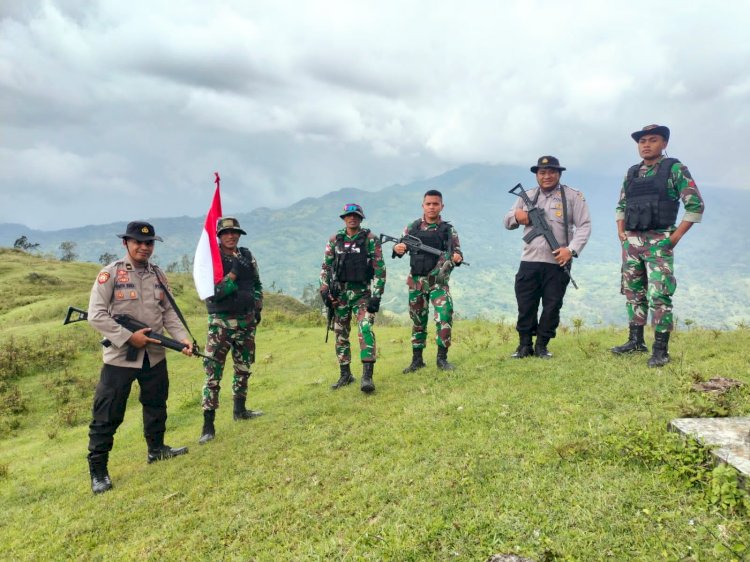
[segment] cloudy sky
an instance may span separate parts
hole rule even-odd
[[[686,162],[701,187],[746,187],[750,128],[750,4],[743,2],[488,0],[271,1],[209,0],[0,0],[0,220],[48,230],[143,217],[203,216],[213,191],[213,171],[221,172],[224,212],[245,212],[259,206],[277,207],[346,186],[373,189],[435,175],[467,162],[531,165],[540,154],[555,153],[568,168],[621,176],[637,156],[630,132],[652,122],[666,123],[673,129],[669,152]]]

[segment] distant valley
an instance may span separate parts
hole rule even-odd
[[[528,188],[533,186],[533,175],[525,168],[469,164],[431,179],[404,185],[392,185],[374,193],[346,187],[317,198],[306,198],[282,209],[259,208],[244,214],[225,207],[225,213],[237,216],[248,235],[241,241],[257,255],[264,287],[300,298],[306,286],[316,286],[325,240],[342,225],[338,215],[344,203],[355,202],[362,204],[368,217],[363,225],[377,233],[399,234],[407,223],[420,216],[421,195],[429,187],[443,191],[446,206],[444,217],[457,227],[466,259],[473,265],[456,269],[452,281],[455,308],[462,317],[482,317],[513,322],[515,315],[513,283],[522,244],[520,231],[506,231],[501,220],[515,200],[507,191],[520,181]],[[681,328],[694,324],[726,329],[750,323],[750,272],[740,215],[750,206],[750,191],[701,188],[707,207],[705,219],[688,233],[676,250],[678,288],[675,298],[676,315]],[[625,325],[624,299],[620,294],[620,247],[615,235],[614,214],[621,178],[565,173],[562,182],[584,191],[593,216],[593,235],[573,271],[581,290],[569,289],[563,311],[563,322],[582,319],[585,326]],[[72,241],[79,260],[97,262],[102,253],[121,254],[121,246],[116,234],[124,231],[125,222],[53,231],[31,230],[21,224],[0,224],[0,246],[10,247],[20,235],[40,245],[38,252],[58,256],[60,242]],[[211,195],[208,191],[194,217],[150,218],[165,242],[157,246],[154,259],[162,266],[182,266],[193,255]],[[398,315],[406,314],[406,260],[390,260],[390,245],[386,245],[388,281],[382,309]],[[160,217],[159,210],[151,210],[151,217]]]

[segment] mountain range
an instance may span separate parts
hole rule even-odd
[[[281,209],[258,208],[248,212],[224,208],[224,214],[236,216],[248,234],[240,240],[256,254],[265,288],[301,298],[305,288],[316,287],[325,242],[343,223],[338,216],[345,203],[355,202],[363,205],[367,218],[362,224],[377,234],[399,235],[407,224],[421,215],[421,196],[429,188],[443,192],[445,208],[442,216],[457,228],[465,258],[472,265],[455,269],[451,284],[457,315],[514,321],[516,308],[513,285],[522,247],[521,230],[506,231],[501,221],[516,199],[507,191],[521,181],[527,189],[535,185],[534,177],[527,168],[473,164],[454,169],[439,176],[402,185],[392,185],[375,192],[346,187],[316,198],[306,198]],[[675,250],[678,287],[674,300],[679,326],[699,325],[716,328],[732,328],[750,323],[750,269],[743,239],[744,210],[750,207],[750,191],[700,187],[707,207],[704,221],[694,226]],[[592,237],[574,266],[573,275],[581,289],[568,288],[562,319],[569,325],[577,318],[587,325],[626,324],[624,298],[620,294],[620,248],[613,217],[622,177],[564,172],[562,182],[584,192],[592,214]],[[124,232],[126,221],[52,231],[30,229],[21,224],[0,223],[0,246],[10,246],[23,235],[44,254],[58,255],[61,241],[74,242],[78,260],[95,262],[105,253],[120,255],[122,248],[116,234]],[[153,259],[163,267],[187,265],[193,256],[205,216],[153,218],[165,214],[154,209],[147,213],[165,243],[158,243]],[[409,260],[390,260],[390,245],[385,246],[388,281],[382,307],[387,312],[404,316],[406,309],[406,274]],[[208,193],[205,201],[195,203],[198,214],[206,211],[211,200]]]

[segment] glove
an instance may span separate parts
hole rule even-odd
[[[322,289],[320,292],[321,298],[323,302],[323,303],[327,308],[331,308],[334,304],[333,300],[328,289]]]
[[[257,310],[255,313],[255,321],[256,325],[260,324],[261,322],[262,317],[261,314],[261,310]]]
[[[372,297],[368,300],[367,309],[366,309],[368,313],[375,313],[379,311],[380,305],[380,301],[381,301],[380,297]]]
[[[232,267],[231,271],[239,278],[247,278],[252,275],[253,267],[251,262],[244,256],[241,254],[234,258]]]

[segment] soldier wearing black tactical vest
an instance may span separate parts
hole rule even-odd
[[[251,366],[255,361],[255,337],[257,326],[260,322],[263,305],[263,292],[257,263],[249,249],[239,246],[240,236],[246,234],[235,217],[222,217],[217,222],[217,232],[224,276],[215,286],[214,295],[205,300],[208,313],[207,343],[204,353],[212,359],[204,359],[205,382],[202,394],[204,421],[199,443],[204,444],[215,438],[215,415],[219,405],[220,385],[228,352],[232,352],[234,374],[232,383],[233,405],[233,417],[235,421],[246,420],[262,415],[263,411],[246,409],[246,404]]]
[[[453,365],[447,361],[448,349],[451,344],[453,305],[449,287],[450,274],[453,267],[462,263],[463,257],[457,232],[450,223],[443,221],[440,214],[444,207],[441,191],[428,190],[423,197],[423,217],[413,222],[405,228],[404,235],[412,235],[420,239],[424,245],[444,251],[443,255],[439,256],[409,249],[404,243],[396,244],[393,249],[394,256],[402,257],[408,250],[410,254],[410,273],[406,279],[409,290],[409,314],[412,321],[412,363],[404,369],[404,373],[413,372],[424,367],[423,352],[426,345],[429,303],[432,303],[436,325],[437,367],[442,370],[453,370]]]
[[[356,381],[351,372],[351,352],[349,338],[352,317],[356,318],[358,329],[360,356],[363,366],[361,390],[366,393],[374,393],[375,387],[373,380],[374,367],[377,357],[376,341],[373,327],[386,281],[386,271],[380,242],[370,230],[361,228],[361,223],[365,216],[362,206],[353,203],[345,205],[340,217],[346,225],[327,241],[320,275],[320,292],[322,300],[333,313],[336,342],[336,354],[340,369],[340,378],[331,388],[335,390]]]
[[[664,125],[649,125],[631,135],[636,142],[642,162],[629,168],[622,186],[616,212],[617,233],[622,245],[622,293],[626,296],[629,325],[629,338],[627,342],[610,350],[615,354],[648,353],[644,338],[644,329],[650,307],[655,333],[652,354],[648,361],[648,367],[660,367],[669,362],[668,345],[670,334],[673,329],[672,298],[676,285],[673,250],[684,234],[696,223],[701,221],[704,209],[702,197],[686,166],[676,159],[666,157],[664,153],[670,137],[670,130]],[[679,225],[675,226],[681,200],[686,210]]]

